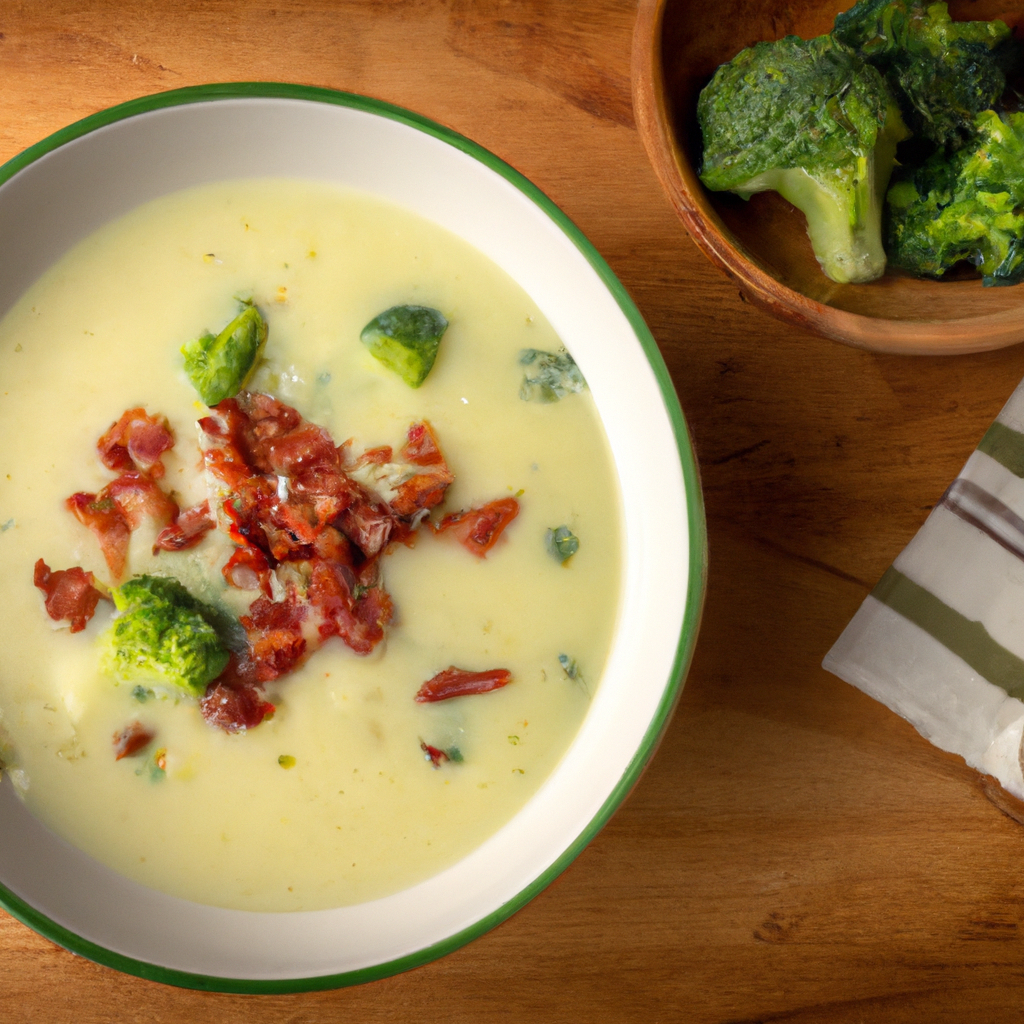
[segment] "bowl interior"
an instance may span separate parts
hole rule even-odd
[[[695,241],[720,267],[738,278],[748,295],[775,314],[838,339],[873,348],[896,351],[967,351],[1013,343],[1024,338],[1024,294],[1018,288],[984,288],[978,278],[937,281],[919,279],[889,269],[882,279],[866,285],[839,285],[829,280],[819,269],[807,237],[804,216],[774,193],[757,194],[748,202],[730,193],[709,193],[697,179],[702,143],[696,116],[696,99],[716,68],[748,45],[793,34],[807,39],[830,31],[836,14],[852,5],[846,0],[797,0],[784,4],[761,4],[748,0],[723,0],[709,19],[702,7],[679,0],[654,0],[643,5],[640,23],[652,36],[636,43],[634,72],[644,80],[634,83],[638,101],[649,113],[640,118],[648,148],[660,177]],[[956,19],[1002,19],[1016,29],[1024,16],[999,0],[951,0],[950,13]]]
[[[213,180],[253,177],[251,140],[260,139],[258,175],[324,180],[382,195],[458,233],[507,271],[530,294],[572,351],[589,383],[610,442],[622,492],[625,555],[624,594],[610,661],[581,731],[551,778],[509,824],[463,861],[416,887],[372,903],[312,913],[256,914],[197,905],[146,889],[95,863],[33,821],[5,779],[0,792],[0,901],[17,916],[69,948],[127,971],[178,984],[248,991],[278,991],[349,983],[393,972],[440,955],[502,920],[545,886],[593,836],[634,783],[667,721],[691,654],[703,590],[704,534],[697,470],[670,379],[640,316],[606,265],[567,219],[532,185],[486,151],[423,118],[362,98],[283,85],[189,89],[127,105],[65,130],[0,170],[0,316],[44,269],[86,234],[138,204],[168,192]]]

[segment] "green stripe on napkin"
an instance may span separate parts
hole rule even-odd
[[[980,622],[969,619],[891,566],[871,593],[874,597],[922,629],[990,682],[1006,690],[1009,695],[1024,699],[1024,661],[995,641]],[[1018,438],[1024,439],[1024,435],[1016,434]]]
[[[1024,434],[1009,427],[997,420],[993,422],[976,448],[988,455],[1016,476],[1024,479]]]

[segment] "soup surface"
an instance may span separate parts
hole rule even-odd
[[[40,819],[90,855],[147,885],[196,902],[250,910],[312,910],[374,899],[423,880],[465,855],[509,820],[558,763],[586,713],[610,647],[620,596],[620,517],[617,485],[607,443],[588,390],[545,403],[520,398],[522,350],[559,351],[561,343],[525,292],[480,253],[434,224],[371,197],[311,182],[256,180],[202,186],[143,206],[80,243],[31,288],[0,325],[0,567],[7,597],[0,621],[0,754],[18,791]],[[401,449],[410,423],[429,422],[455,480],[433,517],[515,496],[521,510],[483,559],[466,550],[451,534],[419,529],[413,544],[393,544],[380,564],[395,610],[384,640],[364,657],[331,638],[295,671],[266,685],[275,713],[256,727],[230,733],[206,723],[194,698],[115,683],[97,652],[115,613],[106,600],[81,632],[49,619],[32,575],[37,558],[57,570],[79,565],[107,585],[115,584],[96,538],[64,505],[73,492],[98,492],[114,477],[97,456],[96,442],[128,408],[166,416],[175,439],[160,485],[184,508],[209,497],[195,421],[209,414],[185,374],[180,347],[206,330],[218,333],[238,312],[237,295],[249,296],[266,315],[270,337],[249,388],[274,395],[358,453],[380,445]],[[360,343],[361,328],[382,311],[400,303],[438,308],[449,321],[434,367],[421,387],[413,390]],[[144,524],[132,533],[126,574],[174,575],[195,593],[243,613],[253,594],[228,587],[220,570],[233,548],[227,534],[213,530],[192,550],[152,552],[156,528]],[[513,680],[501,689],[425,704],[413,699],[423,683],[452,664],[473,671],[505,668]],[[137,720],[155,739],[141,750],[116,760],[113,737]],[[579,549],[563,563],[548,547],[548,531],[561,525],[579,538]],[[435,766],[430,749],[453,754]]]

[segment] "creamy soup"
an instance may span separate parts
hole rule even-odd
[[[34,813],[59,834],[124,875],[182,898],[232,908],[282,911],[327,908],[381,897],[430,876],[465,855],[511,818],[557,764],[586,715],[610,646],[620,595],[620,518],[617,485],[607,443],[588,390],[546,403],[521,399],[522,350],[560,351],[560,341],[526,294],[481,254],[434,224],[373,198],[320,184],[256,180],[203,186],[143,206],[79,244],[36,283],[0,324],[0,563],[7,596],[0,622],[0,737],[7,774]],[[362,657],[333,637],[294,671],[265,687],[276,713],[254,728],[230,733],[206,723],[194,698],[115,683],[98,654],[115,612],[106,600],[81,632],[50,620],[32,576],[38,558],[57,570],[79,565],[106,585],[115,584],[96,538],[64,506],[72,492],[99,492],[115,476],[97,457],[96,442],[127,408],[166,416],[175,439],[160,484],[183,508],[208,496],[195,422],[208,411],[185,375],[180,347],[207,329],[216,334],[237,313],[236,295],[249,296],[265,313],[270,337],[249,387],[272,394],[358,452],[384,444],[400,450],[410,423],[429,422],[455,479],[434,516],[514,496],[521,510],[485,558],[476,557],[451,536],[420,529],[413,545],[394,544],[380,562],[395,611],[383,642]],[[428,379],[414,390],[360,344],[360,330],[378,313],[397,304],[422,304],[441,311],[450,323]],[[254,595],[229,588],[219,570],[233,546],[226,534],[214,530],[191,550],[153,552],[154,527],[133,531],[126,574],[174,575],[194,592],[242,611]],[[505,668],[513,680],[499,690],[430,703],[413,699],[423,682],[452,664],[473,671]],[[155,737],[146,748],[117,760],[112,737],[137,720]],[[565,564],[548,549],[548,531],[561,525],[580,540]],[[435,765],[430,748],[454,753]]]

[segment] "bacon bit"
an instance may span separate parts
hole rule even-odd
[[[201,713],[208,723],[231,733],[255,727],[274,713],[274,705],[265,700],[262,693],[262,686],[254,676],[254,668],[250,663],[240,661],[233,653],[228,665],[219,678],[211,683],[201,701]]]
[[[433,528],[435,533],[442,533],[449,529],[453,530],[456,537],[469,551],[481,558],[485,557],[503,531],[519,513],[519,503],[513,498],[503,498],[491,502],[479,508],[453,513],[446,516]]]
[[[314,557],[326,560],[349,567],[354,566],[352,546],[347,537],[339,530],[332,526],[326,526],[319,534],[314,543]]]
[[[424,752],[434,768],[439,768],[442,763],[450,760],[449,755],[444,751],[440,749],[421,741],[420,747]]]
[[[208,500],[182,511],[173,522],[163,529],[156,539],[153,549],[155,555],[159,550],[176,551],[188,549],[196,545],[208,531],[216,526],[216,521],[210,511]]]
[[[271,568],[267,558],[262,551],[255,547],[247,545],[243,547],[237,547],[222,570],[223,577],[230,585],[243,590],[260,590],[268,600],[272,595]]]
[[[393,515],[387,507],[371,499],[364,493],[337,518],[337,526],[367,558],[372,558],[379,554],[387,545],[395,524]]]
[[[430,679],[421,686],[414,699],[418,702],[434,702],[462,696],[486,693],[505,686],[512,680],[511,673],[505,669],[494,669],[481,672],[472,672],[451,666]]]
[[[239,619],[249,638],[250,656],[255,680],[261,683],[272,680],[292,670],[303,660],[307,649],[307,642],[302,631],[302,624],[307,615],[307,606],[300,602],[296,592],[292,591],[281,601],[275,602],[263,597],[258,598],[250,605],[249,614]]]
[[[98,441],[97,448],[104,465],[115,471],[137,469],[157,479],[164,475],[165,470],[160,459],[163,453],[174,446],[174,438],[165,418],[151,416],[142,408],[135,408],[125,412]]]
[[[130,538],[130,527],[117,503],[108,495],[99,495],[79,492],[66,499],[66,506],[82,524],[92,531],[98,540],[103,554],[114,580],[119,580],[124,572]]]
[[[134,721],[122,731],[114,734],[113,739],[116,760],[137,754],[151,742],[155,736],[155,732],[144,727],[139,721]]]
[[[302,423],[302,416],[293,408],[263,392],[241,391],[236,398],[237,406],[245,415],[251,426],[249,435],[254,443],[258,444],[274,438],[283,436],[295,429]]]
[[[421,510],[429,510],[440,504],[444,499],[447,488],[454,480],[454,476],[444,467],[438,467],[433,470],[417,474],[402,482],[397,489],[397,493],[391,504],[392,510],[400,516],[411,517]]]
[[[159,523],[168,524],[177,518],[179,511],[177,504],[147,475],[131,469],[123,473],[103,489],[96,500],[101,501],[108,497],[112,498],[120,510],[130,530],[137,529],[147,518]]]
[[[331,437],[325,429],[314,424],[304,422],[286,434],[269,440],[261,446],[261,452],[271,471],[277,474],[291,477],[312,469],[326,470],[336,472],[340,471],[340,457]]]
[[[398,486],[395,499],[391,503],[391,507],[399,516],[412,517],[419,511],[432,509],[443,501],[448,486],[455,480],[443,457],[436,436],[427,422],[411,424],[407,432],[407,442],[400,452],[401,458],[414,465],[425,467],[427,472],[416,474]]]
[[[407,430],[407,441],[400,453],[402,460],[419,466],[445,465],[445,461],[443,457],[436,436],[428,422],[413,423]]]
[[[94,613],[98,603],[105,595],[94,586],[95,580],[93,574],[77,566],[64,570],[51,571],[43,559],[39,559],[34,566],[34,584],[45,594],[45,607],[48,615],[55,621],[69,620],[71,633],[82,631]]]
[[[389,595],[379,586],[371,586],[356,598],[357,582],[352,570],[345,566],[322,559],[313,561],[308,593],[309,600],[322,618],[318,631],[322,641],[337,635],[355,652],[362,655],[369,654],[384,635],[384,626],[390,621],[393,610]]]
[[[354,469],[367,465],[385,465],[391,462],[393,458],[393,450],[391,446],[381,446],[366,450],[366,451],[355,460]]]

